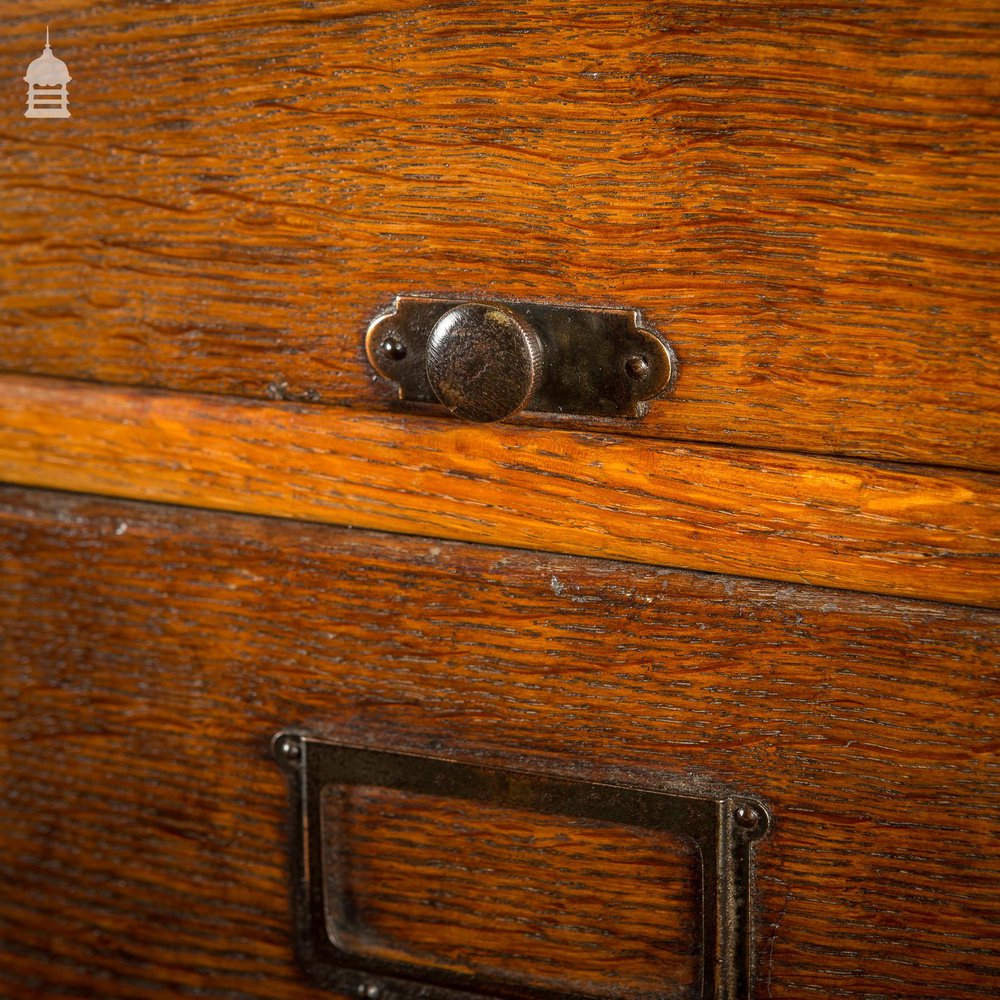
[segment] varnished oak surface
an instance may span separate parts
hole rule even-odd
[[[593,434],[496,425],[488,428],[417,415],[372,415],[331,407],[247,402],[233,399],[98,387],[52,380],[0,376],[0,479],[10,482],[553,551],[557,551],[986,605],[1000,602],[997,581],[998,480],[994,475],[876,465],[755,450],[669,445]]]
[[[699,978],[700,876],[697,857],[690,844],[661,832],[535,813],[449,798],[370,788],[335,789],[326,798],[323,823],[331,861],[327,885],[338,942],[354,954],[405,962],[418,967],[478,974],[495,982],[555,989],[582,999],[630,997],[640,1000],[689,995]]]
[[[625,433],[998,469],[998,188],[1000,184],[1000,29],[994,0],[611,2],[253,3],[231,0],[121,5],[29,0],[1,4],[0,61],[9,84],[0,123],[0,369],[191,390],[326,401],[371,410],[389,406],[392,387],[374,382],[361,348],[366,321],[397,294],[417,292],[638,307],[674,342],[682,367],[675,397]],[[69,121],[24,120],[19,78],[41,47],[45,23],[52,22],[54,50],[71,68]]]
[[[0,632],[4,641],[0,729],[0,994],[11,1000],[200,997],[230,1000],[320,1000],[291,964],[285,866],[288,803],[284,778],[268,756],[268,736],[289,725],[347,742],[591,779],[759,793],[774,811],[774,829],[757,851],[759,998],[942,999],[994,997],[1000,979],[995,692],[997,615],[992,612],[588,560],[4,488],[0,522]]]

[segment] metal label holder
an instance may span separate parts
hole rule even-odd
[[[752,926],[752,864],[754,843],[767,833],[771,819],[763,802],[744,796],[710,797],[617,785],[570,780],[544,774],[496,768],[410,754],[360,748],[323,741],[294,732],[278,732],[272,740],[273,756],[293,777],[292,867],[294,923],[298,959],[313,980],[323,986],[350,990],[362,997],[464,998],[485,995],[520,1000],[579,1000],[579,996],[543,988],[525,988],[474,975],[351,954],[339,946],[328,924],[323,869],[322,799],[325,787],[363,785],[454,798],[546,814],[608,822],[662,831],[693,843],[701,865],[701,974],[692,996],[704,1000],[748,1000],[752,995],[753,967]]]

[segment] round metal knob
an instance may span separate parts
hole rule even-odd
[[[543,366],[543,350],[541,340],[532,326],[511,310],[502,306],[465,302],[444,313],[433,327],[427,343],[426,366],[428,380],[437,398],[457,416],[480,422],[496,421],[513,414],[525,406],[537,390]]]

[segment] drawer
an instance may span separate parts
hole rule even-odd
[[[0,172],[5,234],[0,250],[0,368],[13,372],[343,406],[376,414],[395,406],[394,386],[374,376],[362,350],[366,325],[400,293],[635,307],[675,345],[681,371],[673,395],[656,403],[645,420],[614,425],[614,433],[996,470],[998,466],[996,315],[999,39],[988,0],[744,4],[619,2],[599,5],[462,3],[311,6],[286,1],[252,9],[229,1],[130,4],[128,14],[76,0],[61,5],[51,42],[72,73],[69,120],[7,119]],[[25,67],[41,48],[44,23],[33,7],[7,4],[0,52],[8,66]],[[606,426],[583,418],[571,427]]]
[[[260,1000],[603,1000],[987,997],[1000,981],[995,691],[1000,505],[996,282],[1000,169],[1000,31],[987,0],[734,4],[722,0],[405,4],[66,3],[49,22],[53,50],[68,64],[70,118],[28,118],[12,96],[0,142],[0,997]],[[667,378],[654,357],[595,341],[589,321],[553,319],[552,307],[600,314],[628,338],[631,318],[660,334],[677,357],[668,389],[641,417],[596,416],[570,404],[475,425],[432,403],[401,399],[364,350],[371,321],[395,307],[428,320],[443,300],[518,304],[523,318],[558,323],[544,346],[520,328],[527,366],[490,385],[522,398],[597,386],[603,413],[622,379]],[[44,42],[37,4],[4,5],[0,56],[20,74]],[[424,348],[378,334],[371,357],[419,364]]]
[[[995,727],[991,701],[997,615],[985,610],[596,560],[4,487],[0,493],[0,633],[4,636],[0,784],[0,992],[9,997],[135,997],[316,998],[349,994],[311,987],[293,962],[289,886],[290,785],[268,753],[271,734],[290,727],[326,741],[556,780],[757,796],[772,813],[772,828],[756,847],[752,893],[753,957],[761,997],[978,997],[990,995],[998,977]],[[549,973],[580,997],[620,995],[606,981],[618,961],[632,996],[696,995],[656,991],[652,976],[691,983],[691,923],[698,904],[688,861],[653,836],[598,824],[546,823],[494,803],[463,811],[450,800],[371,787],[356,790],[345,823],[359,948],[381,939],[434,967],[462,963],[536,982]],[[535,893],[545,862],[555,874],[530,947],[509,914]],[[484,929],[458,946],[447,932],[456,925]],[[653,869],[661,882],[636,889]],[[661,936],[650,938],[650,906]]]

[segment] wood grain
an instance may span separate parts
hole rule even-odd
[[[327,791],[323,821],[324,835],[333,846],[327,890],[338,942],[351,953],[409,963],[418,967],[478,974],[505,985],[553,989],[572,996],[649,999],[690,995],[699,982],[700,870],[694,851],[685,842],[658,832],[378,788],[333,789]]]
[[[199,997],[233,1000],[321,1000],[292,967],[285,867],[288,801],[284,779],[268,756],[267,740],[276,729],[294,727],[346,742],[597,780],[713,791],[742,789],[762,795],[775,815],[774,830],[757,850],[758,997],[960,1000],[995,996],[1000,976],[996,723],[997,614],[973,609],[311,525],[3,488],[0,521],[0,665],[0,993],[9,1000]]]
[[[755,450],[666,445],[602,435],[496,425],[488,428],[408,415],[374,415],[330,407],[250,402],[212,397],[96,387],[53,380],[0,376],[0,479],[10,482],[585,555],[608,556],[649,563],[993,606],[1000,602],[997,575],[999,480],[987,474],[876,465]]]
[[[379,411],[391,405],[392,387],[374,382],[361,348],[366,321],[401,292],[639,307],[675,344],[681,364],[676,396],[623,433],[1000,470],[997,349],[1000,155],[1000,29],[993,0],[845,0],[768,2],[616,0],[579,4],[542,0],[514,6],[500,0],[249,4],[238,0],[94,5],[83,0],[2,3],[1,67],[8,83],[0,129],[0,367],[13,371],[180,389],[320,401]],[[22,118],[19,81],[49,22],[56,52],[70,65],[72,120],[42,123]]]

